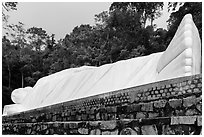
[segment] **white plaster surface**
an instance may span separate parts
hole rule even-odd
[[[197,74],[201,73],[201,44],[197,28],[196,27],[192,20],[192,16],[188,13],[183,19],[175,35],[167,49],[163,52],[152,54],[148,56],[139,57],[121,61],[112,64],[108,64],[98,67],[93,67],[85,66],[78,68],[67,69],[57,73],[39,79],[35,86],[32,88],[27,88],[27,90],[21,89],[14,90],[12,94],[12,100],[17,104],[5,106],[4,110],[4,114],[10,114],[16,112],[23,111],[35,108],[46,106],[53,104],[85,97],[89,96],[112,91],[131,87],[141,85],[166,79],[190,75]]]
[[[32,92],[32,87],[26,87],[24,88],[19,88],[14,90],[11,95],[11,98],[14,103],[19,104],[23,103],[23,101],[25,98],[28,93],[29,95],[29,92]]]
[[[193,21],[192,16],[191,14],[187,14],[182,20],[174,37],[170,43],[168,47],[160,59],[157,68],[157,72],[160,74],[157,76],[157,80],[162,80],[171,78],[175,78],[181,76],[186,76],[193,75],[201,73],[201,42],[200,40],[198,31]]]

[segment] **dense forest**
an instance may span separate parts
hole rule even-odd
[[[14,2],[6,2],[2,4],[2,10],[3,28],[7,33],[2,36],[2,105],[11,104],[10,95],[13,89],[29,86],[33,86],[39,78],[46,76],[64,69],[79,67],[84,65],[91,66],[101,66],[101,65],[131,58],[148,55],[154,53],[164,51],[167,47],[174,35],[181,20],[185,14],[190,13],[193,15],[193,19],[199,31],[201,39],[202,29],[202,2],[184,2],[186,3],[172,2],[168,3],[168,9],[171,13],[171,14],[168,20],[168,29],[159,28],[154,24],[154,20],[160,17],[163,6],[163,2],[115,2],[111,4],[108,11],[104,11],[99,14],[95,15],[95,25],[84,24],[75,27],[71,33],[66,35],[63,39],[56,41],[54,34],[50,35],[49,36],[44,28],[32,27],[26,30],[22,21],[17,24],[9,24],[8,21],[9,18],[7,13],[18,9],[18,3]],[[150,21],[150,25],[147,25],[147,21]]]

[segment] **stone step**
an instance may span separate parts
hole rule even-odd
[[[134,135],[153,135],[162,134],[166,135],[171,134],[199,134],[201,131],[202,120],[202,116],[175,116],[173,117],[162,117],[156,118],[134,119],[123,119],[119,120],[101,121],[80,121],[58,122],[49,122],[27,123],[6,123],[2,125],[3,129],[3,134],[24,134],[22,135],[31,134],[63,134],[94,135],[116,135],[118,134],[125,135],[129,134]]]

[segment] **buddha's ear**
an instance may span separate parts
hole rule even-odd
[[[201,73],[201,43],[198,31],[193,21],[192,16],[191,14],[186,14],[188,15],[185,15],[181,22],[175,35],[166,50],[162,55],[158,63],[156,71],[158,72],[158,78],[156,79],[160,80],[182,76],[198,74]]]

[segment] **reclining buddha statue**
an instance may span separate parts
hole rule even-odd
[[[169,45],[167,49],[163,52],[156,53],[146,56],[129,59],[116,62],[117,63],[103,65],[99,67],[85,66],[77,68],[70,68],[42,78],[38,80],[34,87],[19,88],[13,91],[11,97],[15,104],[9,105],[4,106],[4,115],[7,115],[36,108],[42,107],[54,104],[90,96],[108,92],[141,85],[145,84],[159,81],[178,77],[187,76],[193,75],[201,73],[201,43],[198,31],[193,21],[191,14],[186,14],[180,24],[176,33]]]

